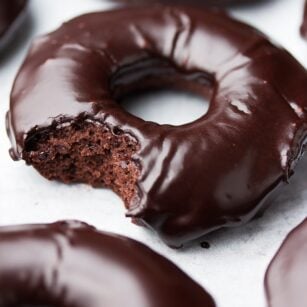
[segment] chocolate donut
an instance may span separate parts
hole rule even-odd
[[[92,227],[82,223],[69,221],[71,222],[60,222],[48,225],[32,225],[0,228],[0,307],[26,305],[68,307],[136,307],[167,307],[174,306],[191,307],[215,307],[214,302],[207,292],[174,265],[142,244],[127,238],[97,231]]]
[[[269,303],[269,307],[303,307],[307,306],[307,294],[306,290],[307,280],[307,218],[306,220],[289,234],[271,263],[267,271],[265,281],[267,298]]]
[[[27,0],[1,0],[0,3],[0,50],[4,47],[13,36],[16,31],[20,26],[25,17],[26,13]]]
[[[220,227],[238,225],[251,219],[263,208],[274,191],[292,175],[297,161],[301,157],[306,136],[307,76],[305,69],[285,50],[274,45],[262,34],[253,28],[229,17],[223,13],[189,7],[152,5],[84,15],[68,22],[54,32],[36,40],[18,74],[12,91],[10,110],[7,116],[7,125],[12,144],[11,154],[14,159],[22,158],[47,178],[70,182],[85,182],[93,185],[110,187],[122,197],[128,209],[127,216],[154,229],[169,246],[178,247]],[[138,118],[123,110],[118,101],[129,93],[156,87],[170,87],[194,91],[210,99],[209,112],[195,121],[181,126],[161,125]]]

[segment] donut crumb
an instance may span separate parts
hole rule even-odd
[[[23,156],[27,164],[34,166],[44,177],[50,180],[57,180],[67,183],[86,183],[94,187],[105,187],[110,188],[122,198],[127,208],[137,196],[137,190],[136,183],[140,174],[140,170],[137,164],[133,159],[133,155],[138,151],[139,147],[137,141],[131,136],[124,133],[121,129],[115,128],[111,131],[106,125],[99,123],[85,121],[81,123],[74,123],[58,128],[53,127],[43,131],[34,133],[27,139]]]

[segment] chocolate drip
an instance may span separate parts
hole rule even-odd
[[[305,38],[307,39],[307,1],[305,1],[305,5],[303,18],[303,22],[301,26],[301,35]]]

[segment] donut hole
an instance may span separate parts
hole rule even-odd
[[[114,99],[118,101],[124,110],[133,115],[146,121],[169,125],[178,126],[193,122],[206,114],[209,108],[209,103],[215,88],[215,78],[212,74],[195,70],[185,71],[178,67],[167,59],[149,56],[149,57],[135,63],[121,67],[113,75],[110,82],[111,93]]]
[[[121,106],[129,113],[146,121],[151,121],[160,124],[167,124],[177,126],[193,122],[206,114],[209,107],[209,99],[196,93],[181,91],[161,89],[161,90],[155,89],[157,90],[143,91],[140,93],[134,93],[127,96],[121,100]]]

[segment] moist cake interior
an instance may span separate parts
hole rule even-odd
[[[24,154],[24,158],[28,164],[32,165],[45,177],[50,180],[59,180],[65,183],[86,183],[96,187],[105,187],[112,188],[124,201],[128,205],[136,195],[136,182],[140,172],[139,168],[132,158],[133,154],[138,150],[138,144],[135,139],[118,129],[111,131],[107,126],[100,123],[88,120],[82,120],[73,123],[65,127],[57,128],[51,128],[36,134],[29,138],[26,144]]]

